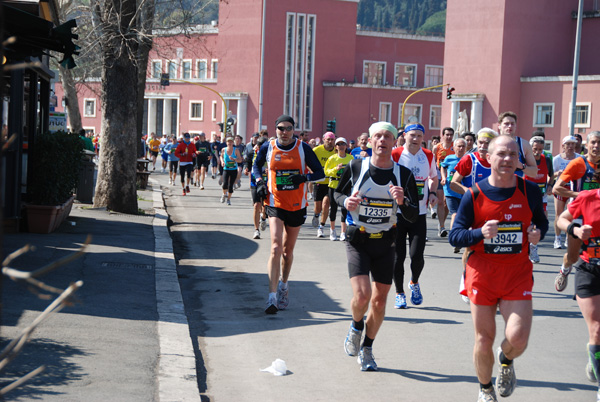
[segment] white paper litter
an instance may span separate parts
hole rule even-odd
[[[269,372],[275,375],[276,376],[281,376],[286,375],[287,371],[286,362],[280,359],[276,359],[276,360],[272,362],[271,366],[268,367],[259,371],[265,372]]]

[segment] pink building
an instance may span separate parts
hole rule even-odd
[[[530,1],[508,0],[489,2],[474,0],[450,0],[447,7],[444,65],[444,80],[451,83],[456,90],[450,103],[444,103],[441,120],[455,127],[459,111],[465,110],[469,117],[471,131],[476,131],[483,126],[496,127],[497,115],[503,111],[512,110],[518,114],[518,134],[528,140],[535,129],[543,129],[553,154],[560,152],[559,139],[569,132],[571,92],[578,2],[574,0],[534,0]],[[600,14],[597,1],[586,0],[582,30],[581,53],[575,132],[583,135],[600,128],[600,54],[597,50],[597,39],[600,35]]]
[[[205,132],[208,136],[219,131],[218,122],[226,121],[225,103],[228,116],[235,120],[234,131],[247,140],[252,133],[264,128],[274,132],[274,120],[283,113],[292,115],[297,123],[297,130],[307,131],[310,137],[320,136],[325,131],[328,120],[336,120],[336,135],[354,138],[366,131],[372,122],[384,119],[400,127],[402,104],[411,93],[421,88],[443,84],[444,39],[440,38],[361,31],[356,25],[358,0],[232,0],[220,3],[218,24],[198,27],[187,35],[173,33],[156,38],[149,62],[144,119],[146,133],[174,134]],[[438,89],[419,93],[408,100],[405,110],[405,122],[411,115],[424,124],[430,137],[442,128],[442,90]],[[80,97],[83,127],[100,133],[100,97],[81,88]],[[168,73],[171,79],[169,86],[160,86],[160,73]],[[58,98],[62,99],[62,89],[58,84],[56,90]]]

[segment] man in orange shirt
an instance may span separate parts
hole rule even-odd
[[[440,237],[445,237],[449,234],[445,227],[445,221],[449,211],[446,205],[443,187],[441,183],[440,164],[447,156],[455,154],[453,149],[454,131],[451,127],[447,127],[442,130],[441,141],[432,150],[438,171],[438,180],[437,196],[438,200],[437,209],[437,215],[439,222],[438,231]]]
[[[600,159],[600,131],[593,131],[587,135],[587,144],[588,154],[584,157],[577,157],[570,162],[557,180],[553,188],[553,193],[564,198],[576,198],[581,191],[600,188],[600,184],[594,180],[594,174],[598,166]],[[563,264],[558,275],[555,279],[555,287],[558,292],[563,291],[567,285],[568,275],[571,271],[572,265],[577,261],[581,244],[581,240],[569,238],[567,251],[563,258]],[[571,182],[571,189],[565,186]]]

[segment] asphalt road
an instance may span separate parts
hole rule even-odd
[[[355,358],[345,356],[343,343],[351,318],[349,307],[351,290],[348,278],[344,243],[323,239],[318,239],[309,218],[300,233],[290,280],[290,308],[273,316],[265,315],[264,309],[268,290],[266,268],[270,248],[268,228],[261,240],[253,240],[252,210],[247,178],[233,195],[231,207],[219,202],[221,192],[216,180],[206,179],[206,191],[193,187],[189,195],[183,197],[179,186],[167,186],[167,175],[155,174],[154,178],[163,184],[167,211],[172,221],[171,229],[180,283],[196,356],[202,399],[216,401],[476,401],[478,384],[472,363],[473,332],[469,308],[457,293],[462,268],[460,260],[446,240],[436,237],[437,222],[429,218],[425,268],[420,281],[425,303],[402,310],[393,309],[393,291],[389,294],[386,318],[374,344],[374,352],[380,372],[361,372]],[[515,363],[518,385],[510,401],[595,401],[595,387],[585,377],[587,329],[573,296],[573,275],[565,294],[557,293],[552,285],[560,263],[561,251],[552,249],[553,234],[549,235],[539,247],[541,263],[535,265],[534,322],[528,350]],[[259,370],[269,366],[278,357],[286,362],[289,375],[278,377]],[[496,346],[502,339],[503,322],[498,316]]]

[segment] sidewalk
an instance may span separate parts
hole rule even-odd
[[[91,244],[84,256],[40,278],[47,284],[63,289],[73,282],[81,279],[85,285],[76,293],[80,303],[65,308],[40,325],[24,350],[0,375],[0,385],[4,385],[42,365],[46,365],[45,371],[8,395],[8,399],[22,401],[36,399],[49,401],[199,401],[195,362],[187,320],[184,312],[160,186],[152,178],[148,190],[138,190],[138,206],[146,215],[128,215],[93,209],[88,205],[75,204],[67,221],[54,233],[47,235],[24,233],[4,236],[4,256],[28,243],[35,246],[35,250],[20,257],[11,264],[14,269],[33,270],[75,251],[83,244],[87,235],[92,234]],[[1,320],[0,340],[3,346],[36,318],[51,301],[40,299],[27,290],[26,286],[4,278],[2,293],[3,308]]]

